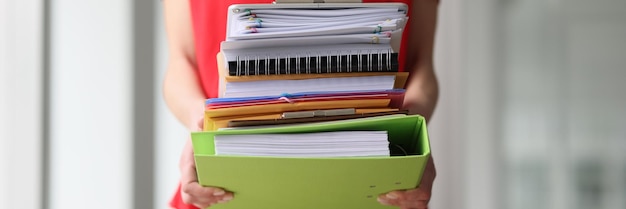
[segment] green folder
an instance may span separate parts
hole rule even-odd
[[[202,186],[216,186],[234,192],[234,199],[227,203],[214,205],[210,209],[253,209],[257,208],[286,209],[338,209],[357,208],[362,209],[393,208],[389,206],[384,206],[377,202],[377,196],[390,191],[416,188],[419,184],[427,161],[430,156],[429,141],[424,117],[417,115],[393,115],[386,116],[310,124],[248,129],[237,129],[192,133],[192,138],[199,181]],[[339,131],[348,131],[350,130],[387,130],[394,155],[386,157],[311,158],[227,156],[214,155],[214,135],[229,135],[279,133],[297,133]],[[394,149],[395,145],[402,147],[402,149]]]

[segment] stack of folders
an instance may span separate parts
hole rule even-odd
[[[414,188],[419,184],[430,151],[425,119],[418,115],[409,115],[401,107],[404,98],[407,73],[398,72],[398,51],[392,44],[399,41],[406,20],[407,5],[396,3],[323,4],[258,4],[232,5],[229,9],[227,36],[218,55],[220,74],[220,97],[206,100],[204,131],[191,133],[199,181],[201,185],[221,187],[234,192],[235,198],[228,203],[212,206],[219,208],[387,208],[376,201],[378,195],[389,191]]]

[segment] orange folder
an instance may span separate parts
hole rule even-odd
[[[276,119],[280,119],[282,115],[282,112],[278,113],[261,114],[253,115],[241,115],[220,117],[210,118],[205,118],[204,129],[206,131],[213,131],[222,128],[228,127],[228,122],[235,120],[259,120]],[[384,112],[398,111],[398,109],[390,108],[361,108],[359,109],[355,109],[355,114],[377,113]]]

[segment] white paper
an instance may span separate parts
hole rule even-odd
[[[362,33],[374,33],[384,31],[395,31],[403,28],[408,18],[404,11],[400,11],[396,8],[352,8],[348,9],[263,9],[240,13],[238,17],[229,17],[228,30],[229,30],[227,40],[240,40],[266,38],[293,37],[331,35],[353,34]]]
[[[215,149],[216,155],[268,156],[295,157],[346,157],[369,156],[389,156],[389,145],[387,131],[338,131],[336,132],[304,133],[284,134],[263,134],[241,135],[215,135]]]
[[[337,9],[256,9],[250,10],[251,13],[260,16],[267,14],[289,16],[289,17],[294,16],[323,17],[328,17],[351,16],[363,14],[376,14],[397,13],[399,9],[395,8],[386,7],[384,8],[359,8]],[[248,14],[244,12],[242,16]]]
[[[222,97],[226,98],[245,97],[276,95],[290,94],[306,92],[333,91],[372,91],[393,89],[395,78],[394,74],[386,76],[370,76],[348,77],[323,78],[296,80],[267,80],[243,82],[233,82],[227,83],[224,93]]]

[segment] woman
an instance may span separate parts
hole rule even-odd
[[[204,111],[204,100],[217,96],[218,89],[217,64],[216,55],[219,51],[219,44],[224,38],[227,7],[234,4],[273,3],[271,0],[164,0],[165,21],[168,39],[169,61],[163,87],[164,97],[169,108],[179,121],[191,131],[201,130]],[[406,93],[403,106],[411,113],[423,115],[428,121],[432,115],[438,98],[438,86],[433,66],[433,47],[438,4],[438,0],[407,0],[385,1],[366,0],[362,2],[402,2],[409,5],[409,23],[405,32],[400,53],[401,70],[410,72],[409,80],[406,86]],[[171,207],[179,209],[204,208],[215,204],[227,202],[233,198],[233,194],[219,188],[203,187],[198,184],[191,143],[188,138],[180,160],[181,179],[179,188],[171,202]],[[428,162],[420,186],[414,189],[401,191],[393,191],[379,196],[378,200],[381,204],[397,206],[404,209],[413,208],[421,209],[427,208],[435,175],[435,169],[432,158]]]

